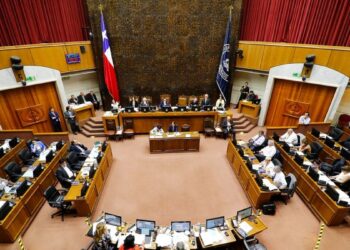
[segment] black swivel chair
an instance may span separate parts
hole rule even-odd
[[[4,169],[5,173],[9,176],[9,178],[12,182],[16,182],[22,175],[22,170],[20,165],[19,165],[15,162],[11,162],[7,164]]]
[[[340,129],[335,127],[331,127],[328,135],[332,137],[335,141],[339,141],[339,140],[343,134],[344,132]]]
[[[317,142],[312,142],[310,145],[311,149],[311,153],[307,154],[306,157],[310,160],[316,160],[318,157],[320,153],[323,149],[323,147]]]
[[[60,210],[56,212],[51,215],[51,218],[58,215],[61,216],[61,220],[64,221],[64,215],[70,213],[71,213],[75,211],[70,209],[71,205],[71,203],[69,202],[65,202],[64,199],[65,193],[66,192],[57,190],[54,186],[49,186],[44,193],[44,196],[48,203],[51,207],[59,209]]]
[[[19,153],[18,155],[19,157],[22,161],[24,165],[29,166],[33,164],[35,160],[34,156],[33,155],[29,149],[25,148],[23,148]]]
[[[280,196],[284,202],[286,205],[287,203],[287,202],[294,194],[296,190],[297,184],[297,180],[294,174],[290,173],[286,176],[287,187],[284,189],[280,190],[281,192]]]
[[[84,161],[80,159],[79,154],[76,152],[72,152],[74,151],[70,152],[69,152],[67,156],[67,161],[71,169],[74,170],[79,171],[84,163]]]
[[[347,139],[339,143],[342,145],[342,146],[348,149],[350,149],[350,137],[347,138]]]
[[[327,162],[322,162],[320,165],[320,170],[321,170],[325,173],[330,176],[332,176],[336,175],[340,173],[342,168],[346,163],[345,159],[343,158],[332,160],[332,158],[328,158],[324,159],[329,161]]]

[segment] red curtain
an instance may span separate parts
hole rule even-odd
[[[0,0],[0,46],[27,44],[61,42],[88,40],[87,34],[88,20],[85,15],[86,11],[84,3],[84,0]]]
[[[245,0],[243,7],[240,40],[278,42],[295,43],[314,44],[340,46],[350,46],[350,0]]]

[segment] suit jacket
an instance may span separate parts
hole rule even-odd
[[[168,129],[168,132],[178,132],[178,126],[176,125],[172,126],[171,124]]]
[[[49,111],[49,116],[51,121],[54,123],[60,122],[59,121],[59,117],[58,112],[52,112],[54,113],[50,112]]]
[[[78,104],[82,104],[85,103],[84,99],[85,97],[81,95],[80,94],[77,98],[78,102]]]
[[[70,151],[73,151],[79,153],[85,153],[85,152],[87,149],[87,147],[82,144],[71,144],[70,149]],[[80,147],[84,150],[83,152],[78,148]]]
[[[199,104],[198,100],[196,101],[193,100],[190,102],[190,106],[198,106]]]
[[[71,184],[75,179],[75,178],[73,175],[70,179],[67,173],[62,166],[59,166],[55,174],[57,178],[61,184],[63,188],[70,188]]]
[[[97,98],[95,94],[88,93],[85,97],[86,101],[89,101],[93,103],[96,102],[98,102]]]
[[[166,102],[165,104],[163,100],[160,104],[160,106],[161,108],[166,107],[170,107],[171,106],[170,103]]]
[[[149,105],[149,103],[147,102],[141,102],[140,105],[140,107],[148,107]]]
[[[71,98],[68,100],[68,104],[78,104],[78,102],[77,98]]]
[[[76,115],[74,111],[65,111],[64,114],[65,118],[69,120],[75,120],[75,115]],[[74,117],[71,117],[72,116]]]
[[[207,105],[211,105],[211,102],[209,98],[207,100],[203,99],[201,105],[202,106]]]
[[[135,99],[134,104],[133,106],[133,102],[132,99],[129,103],[130,108],[131,107],[135,107],[133,108],[138,107],[138,103]]]

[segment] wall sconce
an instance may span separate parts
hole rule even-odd
[[[11,56],[10,59],[11,63],[11,67],[14,75],[16,79],[16,82],[21,82],[23,86],[26,86],[26,77],[23,69],[24,67],[21,63],[21,59],[17,56]]]
[[[304,81],[308,78],[310,77],[312,71],[313,65],[314,67],[315,55],[307,55],[306,58],[306,62],[304,64],[301,75],[302,76],[302,80]]]

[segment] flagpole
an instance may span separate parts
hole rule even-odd
[[[231,21],[232,19],[232,11],[233,7],[231,4],[229,7],[229,15]]]

